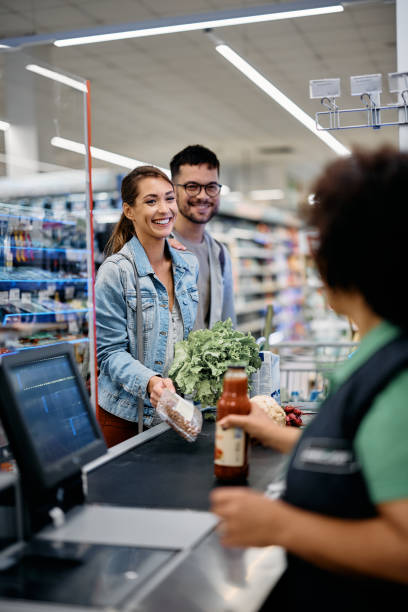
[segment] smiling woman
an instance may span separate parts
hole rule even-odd
[[[107,258],[99,269],[96,284],[97,355],[100,372],[98,383],[99,401],[97,416],[109,447],[141,432],[141,414],[139,424],[138,401],[143,400],[143,424],[146,428],[152,425],[156,403],[166,387],[174,392],[174,386],[167,374],[173,360],[175,343],[187,337],[194,324],[198,301],[197,279],[198,265],[195,256],[190,253],[177,251],[170,246],[167,239],[171,232],[177,215],[177,205],[172,182],[163,172],[152,166],[140,166],[128,174],[122,181],[123,212],[106,247]]]

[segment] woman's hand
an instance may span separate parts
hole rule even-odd
[[[149,381],[147,387],[147,391],[150,397],[150,401],[153,407],[156,408],[161,395],[165,389],[167,389],[176,394],[176,391],[172,381],[170,378],[163,378],[159,376],[153,376]]]
[[[256,405],[255,401],[251,401],[251,412],[247,415],[240,415],[230,414],[219,421],[219,424],[226,429],[230,427],[240,427],[252,437],[257,439],[263,444],[285,453],[291,451],[300,434],[299,430],[289,427],[283,427],[277,424],[270,418],[267,415],[263,409]]]

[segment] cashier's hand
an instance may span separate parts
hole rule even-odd
[[[274,536],[277,532],[275,524],[280,520],[281,511],[279,506],[282,502],[271,500],[262,493],[241,487],[227,487],[214,489],[210,495],[211,511],[221,518],[217,530],[223,545],[229,547],[257,547],[266,546],[277,543]]]
[[[243,429],[252,437],[264,443],[267,443],[267,434],[271,426],[278,427],[275,423],[272,422],[263,409],[255,405],[251,405],[251,412],[247,415],[230,414],[219,421],[219,425],[224,429],[227,429],[231,427],[239,427]]]
[[[249,434],[251,438],[254,438],[266,446],[271,447],[283,453],[287,453],[291,451],[298,439],[300,434],[299,428],[287,427],[282,427],[269,418],[263,409],[258,406],[255,401],[251,402],[251,412],[247,415],[240,415],[230,414],[219,421],[219,424],[225,429],[232,427],[240,427]]]
[[[158,402],[164,390],[167,389],[176,394],[176,391],[172,381],[170,378],[163,378],[159,376],[153,376],[149,381],[147,387],[147,391],[150,397],[150,401],[153,407],[156,408]]]

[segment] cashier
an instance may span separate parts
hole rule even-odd
[[[329,165],[314,185],[315,203],[308,216],[318,235],[314,255],[331,306],[338,314],[347,316],[357,323],[361,339],[360,347],[334,375],[329,395],[314,419],[299,437],[289,428],[280,428],[271,422],[262,427],[261,417],[255,412],[247,417],[229,416],[223,426],[242,426],[251,434],[282,450],[292,450],[287,476],[286,489],[281,499],[272,500],[257,492],[241,488],[215,490],[212,495],[212,509],[220,518],[220,536],[226,546],[240,547],[278,545],[287,550],[287,569],[261,610],[378,610],[393,604],[399,594],[407,601],[408,589],[408,309],[401,295],[406,269],[408,210],[405,197],[408,192],[408,154],[384,148],[375,152],[358,151]]]
[[[123,204],[122,214],[106,247],[107,257],[98,272],[95,288],[97,356],[99,371],[97,417],[109,447],[138,433],[138,398],[143,398],[143,425],[148,428],[154,421],[155,408],[164,388],[175,391],[172,381],[166,376],[173,360],[175,342],[186,339],[195,322],[198,300],[197,278],[198,274],[198,263],[194,255],[187,251],[177,251],[169,245],[167,238],[172,231],[177,214],[177,207],[173,183],[161,170],[152,166],[140,166],[131,171],[122,181],[121,192]],[[137,299],[136,276],[140,290],[140,300]],[[138,322],[138,308],[143,320]]]

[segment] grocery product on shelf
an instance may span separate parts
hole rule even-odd
[[[88,286],[89,276],[88,251],[86,247],[86,227],[84,219],[75,217],[69,212],[54,214],[50,207],[32,206],[30,202],[14,203],[0,203],[0,323],[2,327],[25,326],[9,346],[2,346],[2,352],[44,344],[66,341],[81,343],[88,343]]]
[[[303,300],[303,270],[301,261],[298,255],[298,231],[296,227],[262,223],[219,215],[212,223],[210,230],[213,236],[227,245],[231,253],[236,300],[237,329],[244,332],[250,331],[253,335],[260,335],[264,330],[267,308],[272,304],[274,312],[273,323],[274,330],[281,331],[285,338],[302,337],[304,332],[302,308]]]

